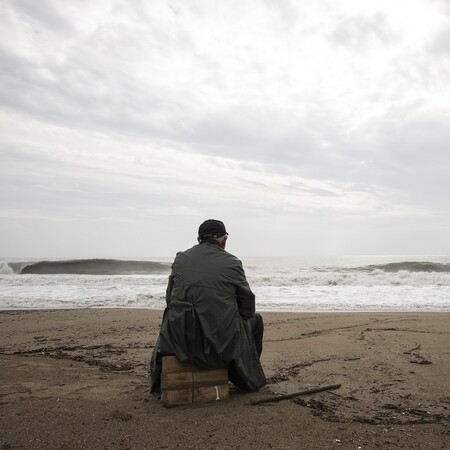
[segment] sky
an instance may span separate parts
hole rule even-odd
[[[0,0],[0,257],[135,257],[170,256],[195,244],[199,224],[207,218],[223,219],[230,235],[227,250],[239,256],[304,255],[450,255],[450,4],[449,0],[279,0],[171,0],[167,1],[121,0]]]

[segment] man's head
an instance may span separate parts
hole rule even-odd
[[[208,239],[212,239],[218,241],[224,249],[227,238],[228,234],[225,227],[224,223],[222,221],[213,219],[208,219],[201,224],[198,231],[198,242],[200,243]]]

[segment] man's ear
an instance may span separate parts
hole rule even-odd
[[[201,241],[201,238],[199,237],[198,236],[197,241],[200,245]]]
[[[225,250],[226,243],[228,238],[228,235],[225,235],[224,238],[222,246]]]

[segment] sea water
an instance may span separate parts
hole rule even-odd
[[[450,256],[348,256],[344,257],[262,257],[242,258],[249,283],[256,296],[257,310],[265,311],[450,311]],[[161,309],[165,307],[165,293],[170,267],[171,258],[146,258],[140,261],[112,260],[53,261],[43,263],[39,261],[17,261],[6,259],[0,261],[0,309],[98,308],[146,308]]]

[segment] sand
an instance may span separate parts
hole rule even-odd
[[[89,309],[85,310],[19,311],[0,311],[0,407],[2,448],[129,449],[181,448],[258,449],[446,449],[450,448],[450,313],[310,313],[263,313],[266,329],[262,360],[269,384],[258,393],[246,393],[232,388],[230,399],[226,401],[167,409],[149,393],[148,364],[162,315],[162,311]],[[334,383],[342,383],[341,389],[253,407],[250,401]]]

